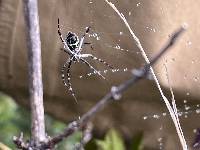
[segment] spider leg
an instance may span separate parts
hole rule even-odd
[[[63,81],[64,85],[65,86],[69,88],[70,89],[68,89],[71,95],[72,95],[76,102],[78,102],[74,92],[72,88],[72,85],[70,81],[71,81],[70,69],[73,61],[71,58],[70,60],[66,61],[61,70],[62,76],[61,74],[62,78]],[[67,67],[67,77],[65,80],[65,76],[64,72]]]
[[[88,42],[84,42],[84,45],[90,45],[90,47],[93,51],[94,49],[92,45],[92,43]]]
[[[82,36],[80,40],[79,45],[77,52],[78,55],[81,51],[82,47],[84,44],[84,40],[86,35],[89,31],[91,27],[89,27],[91,26],[87,27],[85,32]]]
[[[58,19],[58,34],[62,42],[66,47],[67,45],[67,44],[63,38],[62,35],[59,21],[59,17]]]
[[[84,42],[85,45],[91,45],[93,43],[88,42]]]
[[[106,78],[89,63],[89,62],[82,58],[79,59],[88,66],[92,71],[96,73],[104,79]]]
[[[61,31],[59,20],[59,17],[58,19],[58,34],[60,38],[60,39],[64,45],[64,51],[68,53],[68,54],[71,53],[69,54],[73,54],[75,53],[68,49],[68,48],[67,44],[63,38]]]

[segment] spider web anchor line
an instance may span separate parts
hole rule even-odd
[[[97,71],[89,62],[82,58],[80,60],[84,63],[92,70],[94,74],[97,74],[104,79],[106,78],[99,72],[101,71]]]
[[[102,63],[106,66],[111,69],[113,69],[115,68],[110,65],[105,61],[92,55],[90,57],[94,60],[96,60],[100,62],[101,63]]]
[[[120,68],[117,68],[113,69],[108,69],[110,70],[107,69],[99,71],[101,74],[107,74],[109,72],[113,73],[120,72],[124,72],[131,71],[127,68],[126,68],[118,69]],[[94,75],[97,73],[91,72],[89,73],[88,73],[84,75],[80,75],[79,78],[88,77],[86,76],[91,77],[89,76]]]

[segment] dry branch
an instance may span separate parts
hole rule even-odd
[[[169,112],[176,129],[177,133],[179,137],[179,139],[181,143],[183,150],[187,150],[188,149],[184,136],[182,132],[181,125],[180,127],[178,115],[176,111],[176,107],[175,110],[173,105],[172,107],[169,101],[164,94],[161,87],[156,75],[154,72],[153,68],[150,65],[150,70],[153,76],[153,78],[159,91],[162,98]],[[140,41],[131,28],[126,19],[124,15],[118,11],[118,10],[113,3],[109,2],[107,1],[109,0],[105,0],[105,1],[119,16],[121,18],[128,29],[133,38],[136,45],[139,49],[141,52],[141,53],[147,64],[150,64],[150,62],[140,42]],[[174,44],[175,40],[173,41],[172,39],[167,45],[169,46],[165,48],[167,48],[171,47]],[[184,30],[187,26],[183,25],[182,27]],[[181,31],[180,32],[181,34]]]
[[[159,52],[150,62],[147,57],[146,58],[147,64],[139,69],[132,71],[133,75],[131,78],[118,86],[113,86],[110,92],[108,93],[94,106],[78,120],[71,123],[68,126],[63,132],[51,138],[47,141],[45,141],[44,115],[43,101],[41,65],[41,49],[39,31],[39,26],[37,4],[37,0],[24,0],[25,16],[25,20],[27,24],[28,34],[28,46],[29,68],[30,95],[32,115],[32,138],[31,142],[27,143],[23,141],[23,136],[13,138],[19,149],[28,150],[29,148],[41,150],[54,149],[55,145],[62,141],[65,138],[80,130],[84,130],[87,126],[88,122],[100,111],[107,105],[113,101],[118,100],[121,98],[122,93],[142,79],[146,78],[149,74],[149,70],[155,76],[154,72],[152,70],[151,66],[155,64],[166,51],[172,46],[173,46],[177,38],[185,29],[182,27],[174,33],[171,37],[169,41]],[[135,39],[137,44],[139,48],[143,50],[143,49],[139,41],[130,28],[127,22],[125,22],[129,28],[131,33]],[[120,16],[125,19],[123,15],[119,13]],[[146,55],[144,52],[144,57]]]
[[[24,6],[25,20],[27,32],[28,54],[28,63],[29,91],[30,96],[31,114],[32,123],[31,128],[31,133],[32,137],[31,142],[33,145],[37,145],[41,142],[45,141],[45,132],[44,117],[43,96],[42,72],[41,61],[41,46],[40,37],[39,22],[37,0],[24,0]],[[22,138],[16,138],[15,136],[14,141],[19,148],[20,146],[20,142],[22,145]],[[21,147],[25,147],[23,146],[21,145]]]
[[[175,32],[169,41],[159,52],[149,63],[137,70],[137,74],[133,74],[132,78],[131,78],[118,86],[116,86],[112,87],[110,92],[105,95],[101,100],[86,113],[78,120],[71,123],[68,126],[63,132],[56,136],[50,139],[47,143],[43,144],[42,148],[45,149],[52,148],[57,144],[63,140],[63,139],[68,137],[78,130],[82,130],[93,117],[107,105],[111,102],[115,100],[119,100],[121,96],[121,94],[129,88],[134,85],[140,80],[146,78],[148,75],[151,65],[154,65],[158,60],[170,47],[174,45],[175,42],[178,37],[184,30],[184,28],[182,27],[177,31]]]

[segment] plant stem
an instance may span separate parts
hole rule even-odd
[[[27,28],[27,33],[28,53],[28,62],[29,82],[29,88],[30,98],[32,121],[31,130],[32,140],[37,144],[42,141],[45,141],[45,129],[44,116],[43,95],[42,73],[41,60],[41,45],[40,36],[39,23],[38,8],[38,4],[37,0],[24,0],[24,5],[25,21]]]

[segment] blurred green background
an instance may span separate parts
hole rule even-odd
[[[0,92],[0,143],[2,143],[12,149],[15,149],[15,146],[12,141],[13,136],[19,136],[21,132],[23,132],[25,139],[29,139],[30,135],[31,120],[30,119],[30,111],[23,108],[18,105],[14,102],[12,98]],[[92,138],[89,142],[85,147],[86,150],[123,150],[127,149],[127,144],[125,147],[125,143],[124,140],[120,134],[114,129],[110,129],[102,139],[100,139]],[[52,136],[62,131],[66,126],[67,125],[47,115],[45,117],[46,131],[48,135]],[[56,149],[61,150],[72,150],[76,149],[74,145],[78,144],[81,139],[81,133],[79,132],[69,137],[59,144],[58,144]],[[132,141],[128,146],[130,150],[137,150],[142,149],[142,133],[139,133],[138,135],[134,137]],[[0,149],[5,150],[1,146]]]

